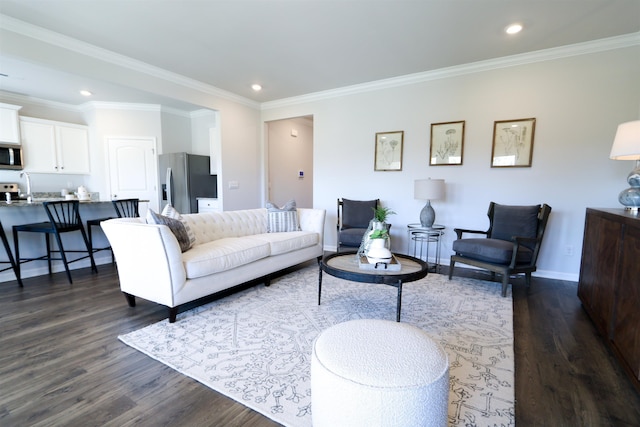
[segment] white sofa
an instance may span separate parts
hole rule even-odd
[[[195,233],[195,244],[183,253],[175,236],[167,225],[147,224],[144,218],[117,218],[102,222],[101,225],[110,243],[116,259],[121,290],[126,296],[130,306],[135,306],[135,296],[169,307],[169,322],[175,322],[178,306],[253,280],[264,278],[267,286],[271,274],[314,258],[320,259],[323,254],[323,245],[325,210],[315,209],[296,209],[301,231],[281,232],[267,232],[267,208],[182,215],[182,221]]]

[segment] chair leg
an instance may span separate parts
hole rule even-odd
[[[54,232],[55,237],[61,257],[62,260],[64,265],[67,277],[70,284],[72,284],[73,283],[70,271],[68,264],[68,261],[65,253],[60,234],[56,232],[55,234]],[[49,265],[51,262],[51,257],[49,253]],[[49,247],[47,243],[48,249]],[[48,233],[47,236],[48,238]]]
[[[525,273],[525,279],[526,287],[529,288],[531,284],[531,276],[532,276],[530,272],[529,273]]]
[[[80,228],[81,233],[90,259],[91,264],[92,272],[97,273],[98,273],[98,271],[94,260],[93,253],[88,241],[87,236],[83,228]]]
[[[450,261],[449,271],[449,275],[448,279],[450,280],[452,279],[453,269],[454,271],[455,260],[452,258]]]
[[[10,263],[20,287],[23,287],[23,285],[15,259],[14,259],[5,234],[4,229],[0,228],[0,236],[7,254],[9,262]]]
[[[49,275],[53,274],[52,273],[51,252],[50,240],[50,237],[48,233],[46,233],[45,236],[45,241],[47,252],[48,267]]]
[[[502,275],[502,297],[506,297],[506,294],[507,288],[509,284],[510,275],[505,273],[505,274]]]

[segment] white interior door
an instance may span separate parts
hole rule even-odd
[[[112,199],[138,198],[143,201],[148,199],[149,203],[140,203],[139,208],[142,218],[146,215],[147,206],[157,211],[159,204],[157,187],[158,183],[157,172],[156,139],[152,137],[136,138],[107,137],[110,188]]]

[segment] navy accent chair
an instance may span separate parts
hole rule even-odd
[[[337,199],[337,252],[340,252],[341,247],[351,248],[356,250],[360,247],[364,234],[369,226],[369,222],[374,218],[374,210],[379,204],[379,199],[363,201],[346,199]]]
[[[484,231],[455,228],[457,239],[453,243],[452,247],[455,254],[451,256],[449,274],[449,281],[452,276],[456,262],[463,263],[491,271],[493,280],[496,273],[502,274],[502,296],[505,297],[511,275],[525,274],[526,286],[530,286],[531,273],[536,271],[536,264],[545,230],[551,210],[549,205],[516,206],[502,205],[491,202],[487,213],[490,223],[489,229]],[[463,238],[463,234],[478,234],[486,236],[481,238]]]

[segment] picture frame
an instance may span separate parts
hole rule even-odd
[[[451,122],[431,123],[431,134],[429,158],[429,165],[434,166],[462,165],[463,161],[464,135],[465,131],[465,120]]]
[[[374,171],[402,171],[403,143],[404,131],[394,131],[392,132],[380,132],[375,134],[375,148]]]
[[[497,168],[508,167],[531,167],[536,118],[527,118],[525,119],[494,121],[494,127],[491,160],[491,167]]]

